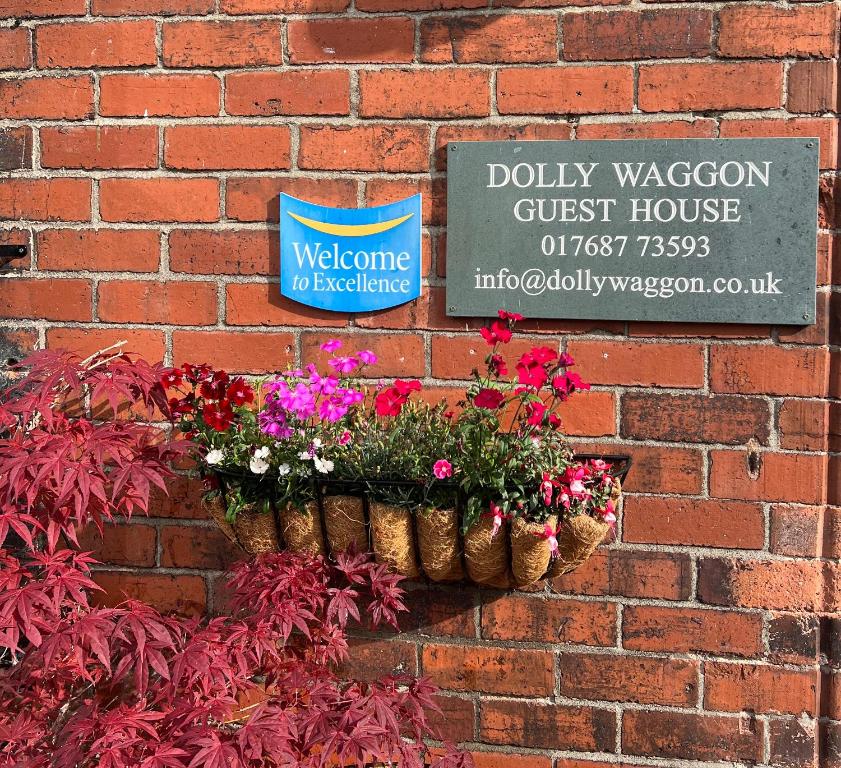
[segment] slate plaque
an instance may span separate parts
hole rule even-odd
[[[450,142],[448,146],[447,310],[452,316],[492,316],[501,307],[537,318],[784,324],[807,325],[815,322],[818,161],[819,139],[786,139]]]

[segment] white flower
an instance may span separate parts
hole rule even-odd
[[[265,474],[269,468],[269,464],[262,458],[255,456],[250,461],[250,470],[255,474]]]
[[[320,448],[322,445],[322,441],[318,438],[317,437],[312,440],[312,444],[313,448]]]
[[[268,446],[263,446],[265,447],[258,448],[254,453],[255,458],[265,459],[269,456],[270,450]]]
[[[278,468],[278,472],[279,476],[285,476],[291,473],[291,466],[287,463],[282,463]]]
[[[224,459],[224,452],[218,449],[214,449],[209,451],[206,455],[205,460],[208,465],[217,465],[221,463]]]
[[[323,473],[327,473],[331,472],[334,468],[334,462],[330,460],[322,459],[316,456],[313,459],[315,467],[319,472]]]
[[[313,459],[313,455],[308,451],[304,451],[299,454],[299,458],[303,460],[309,460]]]

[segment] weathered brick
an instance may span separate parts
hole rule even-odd
[[[470,125],[442,125],[437,129],[435,137],[436,157],[436,166],[442,170],[446,168],[447,160],[447,143],[453,141],[487,141],[518,140],[522,141],[533,140],[558,140],[569,139],[571,135],[571,127],[563,122],[553,122],[548,124],[504,125],[492,124]]]
[[[195,331],[174,331],[173,336],[173,360],[177,365],[186,362],[206,362],[217,367],[221,367],[233,373],[262,373],[286,370],[294,360],[294,341],[291,333],[266,333]]]
[[[165,282],[130,280],[113,280],[100,283],[98,294],[98,315],[102,321],[121,323],[129,322],[186,325],[210,325],[217,321],[217,293],[215,284],[207,282]]]
[[[387,13],[401,11],[437,11],[453,9],[472,9],[486,7],[486,0],[359,0],[354,5],[359,10],[369,12],[382,12]]]
[[[50,24],[36,26],[35,35],[36,62],[39,68],[84,68],[148,66],[157,64],[156,37],[156,23],[151,20]]]
[[[290,167],[291,142],[289,128],[285,126],[219,125],[191,125],[166,128],[164,140],[164,162],[167,167],[179,170],[286,169]]]
[[[102,218],[107,221],[144,222],[158,221],[171,222],[212,222],[217,220],[219,215],[219,183],[216,179],[204,178],[193,179],[157,178],[151,179],[111,178],[100,181],[100,210]]]
[[[0,315],[4,318],[34,318],[63,321],[90,321],[92,317],[92,298],[90,281],[80,279],[52,279],[42,280],[10,278],[3,280],[0,295]]]
[[[158,164],[158,137],[157,128],[153,126],[68,126],[56,128],[44,128],[40,129],[41,149],[41,165],[46,168],[103,169],[147,169],[156,168]]]
[[[615,716],[611,711],[582,706],[567,706],[525,701],[488,700],[481,703],[480,737],[483,741],[493,744],[503,744],[544,749],[586,751],[608,751],[614,749],[616,726]]]
[[[361,117],[387,117],[392,118],[415,117],[450,118],[483,117],[489,115],[489,76],[487,72],[476,69],[441,68],[432,70],[408,69],[404,70],[390,69],[375,71],[363,71],[359,73],[359,83],[361,95],[360,112]]]
[[[229,284],[226,289],[226,324],[234,326],[260,326],[301,325],[326,327],[335,326],[341,327],[348,325],[348,314],[339,312],[326,312],[300,304],[281,295],[276,284]]]
[[[638,105],[644,112],[710,110],[753,109],[776,108],[782,106],[782,64],[771,62],[717,63],[683,63],[648,65],[640,67]]]
[[[624,444],[617,450],[632,456],[634,467],[625,484],[625,490],[633,492],[655,493],[700,494],[702,486],[702,452],[695,449],[628,444]]]
[[[156,561],[157,531],[153,526],[139,524],[130,525],[107,525],[101,536],[92,525],[79,532],[79,546],[82,551],[92,551],[95,558],[107,564],[122,566],[153,567]]]
[[[87,179],[62,177],[47,179],[0,179],[0,219],[13,220],[20,219],[38,221],[89,221],[91,213],[91,181]]]
[[[119,342],[125,342],[124,350],[138,355],[151,362],[157,362],[163,359],[165,348],[163,331],[156,330],[140,330],[120,328],[59,328],[47,328],[46,336],[47,348],[54,349],[65,349],[75,352],[84,358]]]
[[[100,81],[100,113],[105,116],[180,117],[212,116],[219,114],[221,89],[220,82],[215,76],[203,74],[115,74],[103,76]]]
[[[422,62],[437,63],[533,63],[558,61],[557,22],[553,17],[509,14],[496,16],[435,17],[422,20],[420,31],[420,57]]]
[[[39,267],[52,270],[130,271],[137,272],[157,271],[160,257],[159,233],[153,230],[67,229],[49,229],[38,232],[36,236]]]
[[[742,502],[723,502],[714,500],[648,496],[629,496],[625,501],[623,512],[623,539],[627,542],[751,549],[762,549],[764,544],[764,516],[761,504]]]
[[[720,55],[740,58],[751,57],[806,57],[831,58],[837,50],[837,9],[832,2],[818,5],[804,5],[794,8],[782,8],[766,6],[731,6],[723,8],[718,14],[719,30],[718,47]]]
[[[92,0],[91,12],[96,15],[109,16],[138,15],[197,15],[212,12],[215,0]]]
[[[633,605],[625,607],[623,614],[623,647],[631,650],[666,653],[705,653],[717,655],[733,655],[751,657],[762,654],[762,639],[763,623],[761,614],[713,610],[703,610],[687,608]]]
[[[276,178],[264,176],[230,177],[226,185],[226,216],[233,220],[247,222],[277,222],[279,217],[279,208],[278,195],[282,192],[318,204],[339,207],[355,207],[357,203],[357,184],[355,180],[338,178],[323,178],[315,179],[296,177]]]
[[[423,646],[422,657],[423,673],[442,689],[527,696],[548,696],[554,689],[552,653],[540,650],[501,648],[486,646],[467,647],[455,645],[430,644]]]
[[[686,8],[637,11],[619,11],[570,14],[563,16],[563,58],[567,60],[618,60],[684,58],[707,56],[711,52],[712,15],[711,11]]]
[[[163,63],[170,67],[236,67],[278,65],[282,64],[280,21],[237,21],[220,22],[200,21],[169,22],[163,25]]]
[[[629,438],[687,442],[706,442],[739,444],[754,439],[766,444],[769,438],[771,416],[768,402],[759,398],[748,398],[735,396],[675,395],[662,395],[646,393],[627,393],[622,397],[621,408],[622,418],[621,431],[623,436]]]
[[[582,139],[607,139],[611,140],[622,139],[675,138],[714,138],[717,126],[714,121],[707,119],[697,119],[693,120],[665,120],[638,122],[583,123],[579,124],[576,130],[576,137]]]
[[[149,517],[156,518],[196,519],[200,520],[209,518],[201,506],[201,496],[205,489],[200,478],[178,475],[168,481],[167,486],[168,493],[164,493],[159,489],[155,488],[150,492]]]
[[[289,55],[291,63],[300,64],[334,62],[353,63],[381,62],[386,63],[408,63],[414,59],[414,22],[409,17],[389,17],[385,18],[356,18],[303,20],[290,22],[287,30]]]
[[[815,113],[829,111],[836,111],[839,101],[838,68],[835,61],[800,61],[792,64],[788,69],[787,110],[793,113]]]
[[[277,251],[277,236],[268,231],[238,230],[212,231],[191,230],[173,230],[169,236],[170,268],[175,272],[184,272],[197,274],[278,275],[278,267],[272,253]]]
[[[445,637],[449,636],[469,638],[477,638],[476,619],[476,591],[469,588],[460,588],[455,590],[441,589],[431,586],[412,591],[408,601],[409,613],[406,617],[405,627],[426,636]]]
[[[265,116],[288,115],[348,115],[350,110],[350,72],[339,70],[319,70],[313,69],[278,72],[247,72],[230,74],[226,78],[226,112],[231,115],[256,115]]]
[[[0,171],[12,171],[32,168],[33,160],[33,134],[31,129],[26,127],[8,128],[0,129]]]
[[[618,655],[561,653],[559,663],[559,682],[561,695],[590,700],[619,701],[681,706],[693,705],[698,698],[697,663],[663,658]]]
[[[771,764],[792,768],[811,768],[822,763],[833,768],[840,764],[830,756],[831,745],[820,744],[821,759],[818,758],[819,746],[821,740],[817,721],[805,718],[795,718],[779,719],[774,718],[768,725]]]
[[[785,400],[781,405],[778,412],[778,429],[780,448],[804,451],[826,451],[830,426],[830,404],[823,400]]]
[[[176,525],[167,525],[161,528],[161,563],[162,567],[189,568],[211,570],[223,570],[244,556],[243,550],[233,543],[216,527],[209,528],[205,527]]]
[[[822,552],[823,536],[826,523],[823,506],[775,505],[771,507],[770,522],[770,550],[776,554],[789,556],[810,558],[819,556]]]
[[[784,348],[762,345],[745,345],[735,346],[713,345],[710,352],[710,380],[713,391],[744,394],[765,394],[786,396],[819,397],[826,393],[827,381],[827,350],[794,348]]]
[[[248,14],[255,13],[259,14],[286,13],[306,14],[313,13],[338,13],[347,9],[349,5],[349,0],[220,0],[220,11],[231,14]]]
[[[349,642],[350,658],[339,666],[339,673],[344,677],[365,680],[377,680],[385,674],[417,674],[416,648],[413,643],[395,640],[351,638]]]
[[[32,47],[29,29],[22,27],[0,29],[0,70],[28,69],[32,63]]]
[[[368,349],[376,354],[378,363],[365,370],[367,376],[400,377],[423,377],[425,373],[425,364],[423,350],[423,338],[418,334],[365,334],[341,335],[318,333],[303,333],[301,339],[302,359],[314,362],[324,368],[330,355],[320,349],[320,345],[334,336],[342,341],[345,354],[351,354],[359,350]]]
[[[91,78],[87,76],[59,77],[51,76],[0,80],[0,115],[8,119],[83,119],[93,116],[93,86]]]
[[[25,0],[25,5],[19,0],[0,0],[0,18],[28,18],[85,15],[86,11],[86,0]]]
[[[476,717],[474,701],[457,696],[437,695],[434,700],[440,712],[433,711],[428,712],[430,724],[437,738],[457,743],[474,740],[474,724]]]
[[[204,613],[207,599],[205,582],[202,577],[191,575],[175,575],[151,573],[142,574],[127,572],[97,571],[94,576],[94,580],[105,589],[105,593],[97,593],[94,599],[98,604],[109,606],[117,605],[127,598],[144,600],[162,612],[174,611],[178,613],[200,615]]]
[[[611,646],[615,644],[616,626],[616,605],[609,603],[548,599],[527,596],[507,595],[485,605],[482,612],[482,637],[494,640],[513,640],[535,642],[565,643],[598,646]]]
[[[814,615],[802,614],[780,614],[770,616],[768,622],[768,659],[775,664],[815,665],[819,660],[820,618]]]
[[[720,137],[725,138],[770,137],[795,138],[818,137],[820,141],[820,167],[826,169],[834,168],[838,147],[838,127],[835,119],[815,118],[795,118],[793,119],[723,119],[720,125]]]
[[[763,665],[733,664],[710,662],[705,665],[705,689],[704,706],[709,709],[724,711],[750,710],[758,714],[771,713],[786,713],[797,714],[804,712],[814,714],[816,710],[816,698],[817,676],[815,671],[798,671]]]
[[[622,753],[651,757],[695,760],[760,762],[763,754],[763,729],[753,718],[701,715],[689,713],[628,711],[623,713]]]
[[[497,103],[500,114],[582,114],[631,112],[633,105],[633,69],[628,66],[599,66],[589,67],[565,66],[552,68],[544,67],[502,69],[497,74]]]
[[[302,169],[401,172],[425,171],[428,167],[428,127],[412,125],[388,125],[367,124],[358,126],[301,126],[298,165]]]
[[[583,377],[593,384],[615,384],[635,386],[701,388],[704,382],[704,358],[702,346],[694,344],[653,344],[631,341],[586,341],[570,340],[567,351],[574,359]]]

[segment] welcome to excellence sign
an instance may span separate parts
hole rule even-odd
[[[815,320],[818,161],[819,139],[781,139],[485,142],[452,142],[448,146],[447,304],[450,316],[491,316],[500,306],[532,317],[811,325]]]

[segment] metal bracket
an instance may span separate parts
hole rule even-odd
[[[29,249],[27,245],[0,245],[0,269],[4,268],[14,260],[26,257],[28,255]]]

